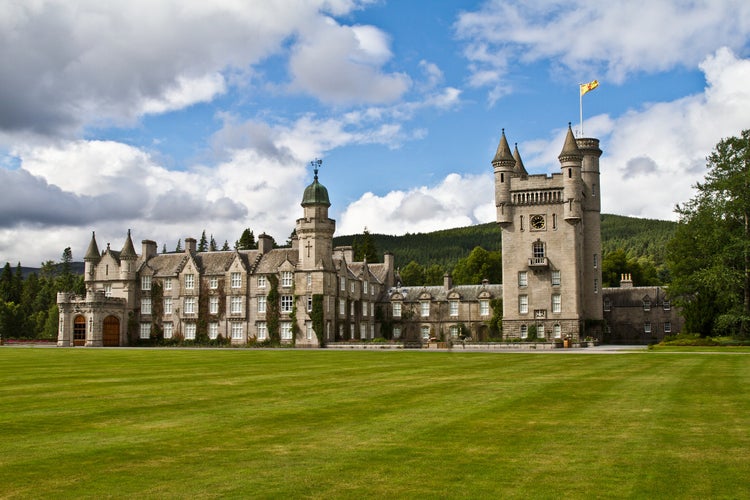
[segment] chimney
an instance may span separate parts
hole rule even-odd
[[[299,240],[296,234],[292,236],[291,241],[291,245],[292,249],[297,250],[298,250],[299,246]]]
[[[620,284],[620,288],[632,288],[633,286],[632,275],[629,273],[625,274],[622,274],[621,277]]]
[[[153,257],[157,255],[157,245],[155,241],[149,240],[142,240],[142,257],[144,261],[146,261]]]
[[[452,287],[452,277],[450,273],[446,272],[443,277],[444,281],[444,288],[446,291],[451,289]]]
[[[335,251],[338,256],[343,259],[348,263],[352,263],[354,261],[353,254],[353,246],[340,246],[335,248]]]
[[[258,236],[258,240],[257,244],[258,248],[263,255],[269,252],[273,249],[273,240],[270,236],[265,233],[263,233]]]
[[[195,238],[186,238],[185,241],[185,252],[188,253],[195,253],[196,251],[197,246],[196,244],[197,242]]]
[[[385,282],[386,288],[391,288],[394,284],[394,255],[390,252],[386,252],[384,255],[384,265],[386,269],[386,277]]]

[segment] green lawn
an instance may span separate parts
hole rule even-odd
[[[351,498],[616,498],[748,498],[750,491],[750,355],[646,352],[622,354],[531,354],[225,349],[221,350],[4,348],[0,348],[0,498],[123,497],[155,498],[274,497]]]

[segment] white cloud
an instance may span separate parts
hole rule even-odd
[[[471,63],[469,81],[474,86],[491,86],[494,99],[507,93],[509,84],[501,79],[518,63],[525,64],[541,60],[552,60],[565,67],[573,80],[584,81],[592,74],[600,74],[609,81],[623,82],[628,75],[637,72],[660,72],[680,66],[693,68],[707,55],[723,45],[735,50],[744,48],[750,32],[750,3],[743,0],[715,0],[708,2],[651,1],[647,0],[599,2],[556,0],[490,0],[478,11],[461,13],[455,25],[456,35],[466,42],[465,55]]]
[[[448,175],[438,185],[430,187],[424,186],[406,191],[400,190],[392,191],[382,196],[368,192],[347,207],[341,215],[341,222],[337,230],[338,234],[347,234],[360,233],[366,226],[372,233],[401,234],[408,232],[426,232],[453,227],[460,227],[492,221],[494,216],[494,185],[491,174],[475,176],[469,175],[461,175],[453,173]]]

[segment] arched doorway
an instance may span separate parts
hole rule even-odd
[[[73,346],[84,346],[86,338],[86,319],[83,315],[79,315],[75,317],[73,325]]]
[[[103,322],[103,346],[108,347],[115,347],[120,345],[120,322],[118,318],[114,316],[107,316]]]

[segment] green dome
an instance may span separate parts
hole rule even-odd
[[[302,202],[301,204],[303,207],[311,205],[324,205],[329,208],[331,204],[329,198],[327,188],[318,182],[317,171],[316,172],[313,183],[306,187],[303,196]]]

